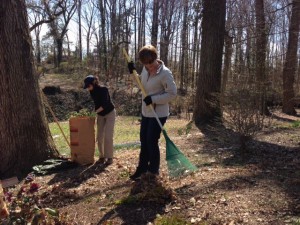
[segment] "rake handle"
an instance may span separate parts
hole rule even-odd
[[[133,70],[133,74],[138,85],[142,92],[142,93],[146,98],[147,94],[139,78],[138,74],[136,70]],[[158,117],[157,113],[156,113],[152,104],[149,105],[151,109],[154,114],[157,121],[162,130],[164,130],[164,129]],[[127,53],[126,49],[124,47],[123,49],[123,53],[128,63],[132,61],[131,59]]]

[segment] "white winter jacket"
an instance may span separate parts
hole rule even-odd
[[[150,76],[146,68],[144,67],[140,76],[142,85],[143,85],[147,94],[151,96],[153,105],[156,113],[157,113],[158,117],[165,117],[169,116],[169,102],[175,98],[177,93],[177,88],[175,83],[174,78],[171,72],[164,64],[161,60],[157,60],[161,65],[157,72],[157,74]],[[142,115],[145,117],[155,117],[150,107],[145,104],[142,99]],[[143,100],[146,96],[142,96]]]

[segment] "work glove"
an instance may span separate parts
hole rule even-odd
[[[151,96],[146,96],[143,100],[147,106],[151,104],[152,104],[152,100]]]
[[[129,61],[131,62],[128,62],[128,69],[131,75],[132,73],[133,75],[133,70],[136,70],[135,65],[133,61]]]

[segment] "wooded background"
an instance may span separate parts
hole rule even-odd
[[[201,1],[187,0],[89,0],[47,0],[31,1],[17,0],[17,4],[7,1],[0,2],[0,92],[1,114],[5,120],[1,120],[1,160],[0,173],[5,174],[9,169],[11,174],[30,167],[55,153],[53,143],[49,135],[41,99],[36,72],[41,74],[49,72],[80,74],[83,79],[89,72],[99,76],[114,89],[125,86],[129,76],[121,49],[124,47],[136,61],[138,72],[142,69],[137,58],[137,52],[144,44],[151,44],[157,47],[160,58],[173,73],[178,87],[178,96],[174,107],[179,116],[183,112],[192,113],[195,124],[200,128],[207,125],[219,125],[226,118],[230,121],[234,130],[240,133],[242,137],[247,137],[262,128],[264,116],[271,115],[270,106],[279,105],[284,113],[296,115],[295,107],[299,104],[300,69],[299,46],[300,0],[289,1],[285,0],[205,0]],[[18,154],[21,152],[35,152],[36,159],[32,159],[30,154]],[[37,121],[38,128],[34,128],[32,117]],[[20,109],[20,101],[27,107]],[[28,38],[30,30],[32,39]]]
[[[36,60],[39,65],[43,61],[54,63],[58,67],[74,63],[74,59],[86,66],[95,68],[96,73],[103,74],[110,80],[117,82],[127,73],[123,57],[120,50],[124,46],[137,61],[137,52],[144,44],[152,44],[158,48],[160,58],[173,73],[179,88],[179,94],[194,96],[196,91],[196,81],[199,76],[201,57],[201,48],[211,48],[215,43],[209,43],[202,46],[204,29],[217,32],[220,37],[224,36],[224,48],[217,54],[222,54],[222,83],[220,87],[223,94],[228,89],[255,87],[258,92],[263,92],[263,101],[269,100],[269,104],[283,104],[283,111],[289,114],[295,114],[293,98],[299,93],[300,75],[300,66],[298,42],[299,26],[299,0],[290,1],[286,0],[226,0],[226,14],[214,13],[221,3],[213,0],[212,11],[208,12],[208,23],[217,16],[226,19],[224,35],[221,27],[216,28],[212,25],[205,26],[203,7],[206,1],[185,0],[51,0],[41,0],[39,1],[27,1],[27,7]],[[77,35],[70,40],[70,28]],[[202,60],[206,58],[208,52],[204,53]],[[69,28],[71,22],[73,26]]]

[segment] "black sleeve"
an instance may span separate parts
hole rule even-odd
[[[102,99],[103,97],[102,105],[103,109],[107,108],[110,104],[110,97],[109,93],[108,88],[104,87],[103,89],[102,96],[103,94]]]

